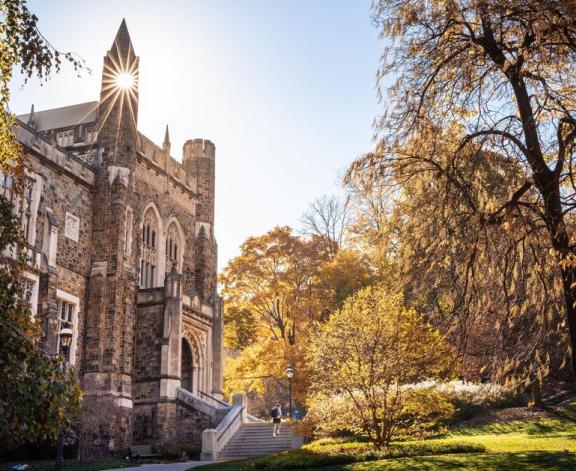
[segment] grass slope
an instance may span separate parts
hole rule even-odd
[[[361,463],[336,467],[324,468],[325,471],[329,470],[334,471],[366,471],[427,470],[450,470],[454,469],[463,470],[515,471],[554,470],[568,470],[573,471],[576,467],[576,454],[572,453],[532,452],[528,453],[501,453],[433,456],[387,460]]]
[[[563,410],[558,418],[529,422],[516,421],[504,424],[495,424],[455,431],[441,438],[400,443],[398,454],[391,453],[381,458],[371,453],[371,445],[366,443],[340,443],[332,441],[319,441],[306,446],[302,449],[250,460],[225,463],[199,468],[195,470],[224,471],[298,469],[357,471],[374,470],[448,470],[453,469],[476,470],[480,469],[497,470],[576,470],[576,400]],[[403,449],[406,457],[400,457]],[[483,453],[476,452],[485,449]]]

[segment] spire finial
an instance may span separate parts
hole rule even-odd
[[[167,123],[165,130],[164,145],[169,144],[170,144],[169,129],[169,127]]]
[[[166,125],[165,134],[163,145],[163,149],[166,154],[170,154],[170,148],[171,146],[169,134],[169,129],[168,125]]]
[[[35,128],[36,125],[35,120],[34,104],[31,105],[31,110],[28,117],[27,124],[28,125],[31,127]]]

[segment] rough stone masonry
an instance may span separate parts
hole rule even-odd
[[[138,59],[133,48],[126,24],[123,20],[113,43],[104,58],[100,100],[43,111],[34,111],[18,117],[17,136],[23,147],[28,171],[28,191],[17,207],[27,239],[31,261],[25,273],[28,297],[33,314],[44,329],[44,349],[56,355],[59,351],[59,332],[64,322],[71,323],[74,334],[69,360],[78,374],[84,394],[84,425],[89,431],[89,456],[123,453],[132,444],[157,444],[199,446],[202,430],[212,425],[210,417],[177,399],[179,388],[220,398],[222,385],[222,304],[216,290],[216,267],[217,247],[214,235],[215,146],[209,140],[195,139],[185,142],[181,162],[172,157],[168,127],[162,147],[158,146],[138,131]],[[123,89],[118,82],[119,74],[129,75],[131,85]],[[1,191],[10,192],[9,181]]]

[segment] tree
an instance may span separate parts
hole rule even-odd
[[[25,253],[19,249],[16,264],[11,260],[3,260],[0,272],[0,369],[2,380],[0,384],[0,449],[8,449],[22,443],[54,439],[63,424],[69,425],[71,419],[78,410],[81,393],[73,372],[64,378],[61,357],[53,358],[41,349],[39,345],[41,330],[39,323],[34,321],[31,316],[28,302],[25,298],[22,280],[22,271],[25,264]],[[0,194],[0,254],[13,247],[20,247],[21,235],[18,221],[12,213],[12,203]]]
[[[21,159],[21,150],[14,136],[13,129],[15,123],[14,116],[8,112],[10,95],[9,84],[12,77],[13,69],[18,66],[27,79],[35,75],[41,80],[47,79],[53,69],[59,73],[63,58],[71,63],[76,71],[80,72],[84,67],[83,61],[71,53],[61,53],[53,47],[42,35],[37,27],[38,18],[27,9],[25,0],[0,0],[0,157],[0,171],[7,173],[14,173],[16,177],[21,176],[23,171]]]
[[[372,268],[366,257],[350,250],[339,250],[332,258],[326,251],[323,241],[317,237],[306,239],[294,235],[289,227],[278,227],[263,235],[247,239],[241,247],[241,254],[230,262],[220,277],[223,288],[222,292],[225,299],[226,345],[238,353],[227,361],[225,375],[227,391],[242,389],[249,391],[283,393],[283,383],[277,381],[283,377],[287,366],[292,365],[297,372],[294,381],[295,397],[304,399],[309,383],[309,366],[304,359],[305,347],[314,333],[313,322],[326,320],[332,312],[341,306],[345,298],[357,290],[372,283],[375,279]]]
[[[369,286],[377,282],[380,278],[376,274],[369,257],[355,250],[349,249],[345,250],[339,250],[333,258],[325,262],[318,267],[318,272],[315,279],[316,290],[321,293],[322,312],[319,320],[326,320],[332,312],[342,307],[345,300],[357,291],[364,287]]]
[[[266,378],[283,378],[285,368],[290,364],[301,371],[294,383],[297,396],[305,379],[304,367],[301,363],[301,353],[311,321],[319,317],[322,311],[318,294],[314,281],[319,267],[327,257],[317,239],[307,241],[292,234],[290,227],[277,227],[262,236],[249,238],[241,245],[241,255],[230,261],[220,278],[223,287],[222,292],[225,299],[225,321],[227,325],[232,325],[241,336],[236,339],[227,338],[227,347],[242,348],[239,356],[227,362],[225,374],[228,388],[264,391]]]
[[[576,80],[571,72],[576,58],[576,26],[573,1],[549,0],[513,0],[506,3],[494,0],[459,0],[422,2],[415,0],[378,0],[374,4],[375,23],[389,43],[379,73],[381,79],[393,74],[394,82],[387,90],[387,104],[377,127],[380,138],[377,151],[355,162],[350,172],[370,174],[375,184],[395,184],[398,180],[416,180],[425,172],[429,181],[441,186],[452,204],[458,198],[458,205],[448,204],[441,198],[429,202],[444,210],[444,220],[457,217],[461,223],[473,225],[480,236],[491,226],[513,226],[522,231],[513,249],[517,255],[528,234],[544,242],[557,259],[554,265],[547,260],[538,264],[556,277],[563,295],[565,319],[572,352],[576,352],[576,265],[574,261],[573,219],[576,197],[573,168],[576,133],[575,98]],[[503,177],[493,182],[500,204],[496,206],[481,204],[478,198],[485,184],[478,176],[474,166],[483,160],[501,168]],[[494,255],[504,260],[507,248],[491,245]],[[526,308],[519,301],[506,308],[522,310]],[[474,244],[465,244],[467,252],[475,254]],[[542,284],[527,285],[530,294]],[[576,355],[572,353],[572,368],[576,373]],[[533,322],[542,322],[541,316],[532,316]]]
[[[23,239],[18,220],[14,217],[12,203],[5,196],[5,188],[0,189],[0,318],[0,449],[7,449],[24,442],[54,439],[60,428],[77,410],[80,397],[80,391],[73,373],[63,378],[61,358],[51,358],[40,349],[41,330],[39,324],[32,319],[27,301],[21,275],[26,263]],[[28,79],[34,75],[43,80],[54,70],[59,71],[62,57],[70,61],[77,72],[84,66],[71,53],[61,54],[50,45],[37,29],[37,18],[27,8],[24,0],[0,0],[0,174],[4,174],[11,183],[9,190],[15,199],[20,195],[26,170],[22,161],[21,149],[15,137],[13,129],[15,122],[14,116],[7,111],[10,96],[9,84],[14,66],[20,66],[22,72]]]
[[[377,287],[366,287],[346,300],[342,309],[334,313],[326,323],[318,327],[318,333],[311,341],[310,358],[313,369],[311,382],[313,391],[322,397],[339,397],[349,412],[345,416],[351,427],[365,434],[378,446],[389,444],[401,420],[406,419],[408,411],[415,405],[415,397],[422,399],[422,390],[415,384],[425,380],[443,377],[449,372],[454,360],[454,354],[438,331],[426,324],[418,313],[403,306],[402,296]],[[430,413],[446,410],[443,406]]]
[[[249,237],[241,246],[241,255],[230,261],[220,279],[223,286],[223,294],[229,306],[228,315],[232,314],[232,309],[241,309],[237,312],[249,312],[256,316],[261,324],[267,327],[267,335],[278,341],[282,341],[294,346],[300,324],[315,316],[315,311],[309,302],[313,296],[312,282],[318,266],[326,256],[322,254],[319,245],[316,241],[306,241],[294,235],[289,227],[277,227],[261,237]]]
[[[462,374],[470,379],[489,375],[494,380],[529,384],[537,380],[541,382],[553,364],[560,365],[566,352],[561,315],[562,291],[557,282],[557,267],[554,257],[549,254],[544,231],[538,229],[538,222],[528,214],[520,221],[509,218],[501,224],[484,225],[469,212],[458,191],[451,190],[447,182],[440,180],[423,166],[417,177],[397,172],[395,176],[399,195],[384,232],[394,238],[394,273],[409,305],[414,306],[446,334],[462,356]],[[454,164],[455,169],[472,183],[469,192],[480,211],[488,211],[505,203],[508,197],[500,184],[503,180],[520,181],[523,176],[514,165],[507,165],[505,159],[480,153]],[[422,157],[435,153],[435,161],[446,166],[446,160],[453,152],[454,140],[449,133],[444,133],[444,143],[429,149],[425,138],[414,143],[414,148]]]
[[[339,200],[335,195],[330,196],[324,196],[315,200],[302,217],[302,233],[309,238],[317,237],[323,245],[325,251],[331,256],[335,256],[338,251],[342,246],[347,232],[349,221],[348,202]]]

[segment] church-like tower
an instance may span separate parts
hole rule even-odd
[[[135,54],[125,21],[122,21],[114,42],[104,59],[99,109],[97,146],[99,159],[95,185],[92,224],[92,262],[88,288],[85,337],[85,358],[82,370],[82,384],[85,400],[88,406],[92,403],[110,415],[111,434],[115,449],[130,444],[131,424],[134,322],[136,290],[138,285],[137,260],[137,243],[132,251],[131,235],[133,221],[131,203],[133,199],[138,143],[137,121],[138,111],[138,58]]]
[[[210,140],[194,139],[185,142],[181,161],[172,156],[168,126],[161,146],[138,131],[138,91],[139,59],[135,54],[126,23],[122,21],[113,43],[104,58],[100,99],[49,110],[32,110],[29,114],[19,116],[18,137],[31,178],[30,209],[26,227],[32,260],[24,275],[29,285],[30,308],[44,330],[43,349],[55,355],[60,351],[59,334],[65,323],[74,331],[68,361],[79,377],[84,396],[82,422],[83,448],[86,457],[125,456],[130,445],[155,445],[200,447],[202,432],[217,425],[222,417],[222,305],[216,290],[216,265],[217,247],[214,231],[215,145]]]

